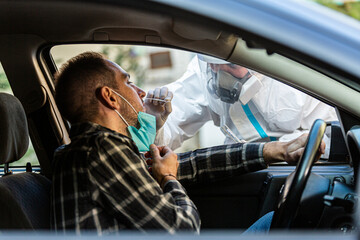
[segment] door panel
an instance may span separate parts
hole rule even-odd
[[[184,184],[190,197],[194,202],[198,208],[202,221],[202,229],[246,229],[261,216],[274,209],[277,203],[280,189],[286,178],[295,168],[294,166],[270,166],[269,168],[260,171],[205,184]],[[348,184],[352,182],[353,174],[352,168],[348,165],[313,166],[313,172],[325,176],[333,181],[337,178],[342,177]]]
[[[211,183],[205,184],[193,184],[185,186],[190,197],[194,202],[198,208],[202,221],[202,229],[213,228],[229,229],[240,228],[246,228],[252,224],[258,217],[265,195],[266,187],[270,179],[267,172],[256,172]]]

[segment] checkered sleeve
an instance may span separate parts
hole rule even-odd
[[[188,181],[205,182],[243,174],[267,168],[267,165],[264,160],[263,155],[263,148],[265,143],[238,143],[236,144],[219,146],[201,149],[184,153],[178,154],[179,166],[177,175],[178,179],[185,182]]]
[[[187,195],[181,184],[177,181],[170,181],[165,185],[164,192],[149,173],[145,161],[136,154],[129,146],[118,141],[115,137],[111,135],[102,139],[98,145],[97,154],[92,157],[90,173],[90,180],[93,184],[92,198],[96,203],[100,204],[105,211],[123,224],[129,229],[136,229],[140,230],[151,229],[163,230],[173,233],[179,230],[192,230],[198,231],[200,226],[200,219],[196,207]]]

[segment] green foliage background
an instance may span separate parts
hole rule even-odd
[[[7,92],[11,91],[10,85],[4,72],[0,72],[0,92]]]
[[[344,1],[342,4],[342,1],[326,0],[314,0],[318,3],[325,6],[335,10],[341,12],[354,18],[358,20],[360,20],[360,2],[358,1]]]

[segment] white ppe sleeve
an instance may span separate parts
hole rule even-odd
[[[278,140],[283,141],[289,141],[301,135],[301,134],[309,132],[312,125],[316,119],[321,119],[327,122],[334,121],[338,121],[337,115],[334,108],[308,95],[302,110],[303,112],[301,121],[300,128],[291,134],[285,134]],[[321,157],[326,159],[329,157],[330,147],[330,138],[324,134],[323,142],[324,141],[326,145],[325,152]]]
[[[166,85],[169,90],[173,92],[172,111],[164,125],[158,132],[155,140],[155,144],[160,145],[165,145],[174,150],[182,145],[182,143],[196,134],[199,129],[208,121],[212,119],[206,98],[204,92],[206,89],[204,83],[200,77],[200,70],[196,56],[189,64],[187,70],[181,78],[175,82]]]

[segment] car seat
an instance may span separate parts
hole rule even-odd
[[[9,173],[3,175],[0,179],[0,229],[50,229],[50,188],[51,184],[49,179],[37,173],[24,172],[15,174]],[[0,164],[4,164],[5,166],[20,159],[27,151],[29,143],[29,138],[26,114],[19,100],[12,95],[5,93],[0,93]]]

